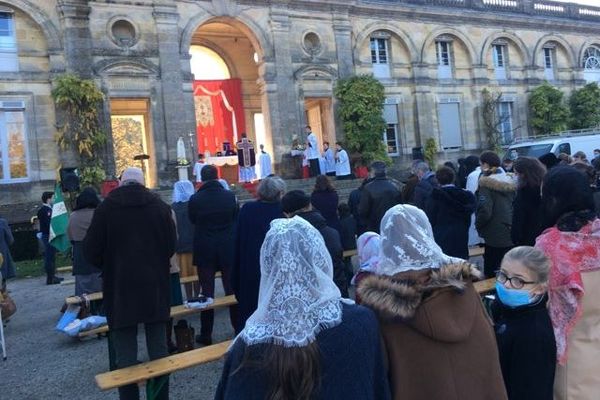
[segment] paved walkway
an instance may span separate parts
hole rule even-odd
[[[74,290],[74,285],[63,286],[59,285],[45,286],[45,277],[19,280],[9,282],[9,289],[17,305],[18,310],[5,329],[7,344],[8,360],[4,362],[0,361],[0,398],[8,400],[84,399],[97,400],[109,400],[118,399],[117,391],[101,392],[95,385],[94,376],[98,373],[108,371],[107,340],[92,338],[82,341],[72,339],[53,329],[60,316],[59,310],[65,297],[72,294]],[[212,399],[221,373],[222,361],[220,361],[178,372],[171,376],[171,399],[199,400]],[[233,337],[233,330],[229,325],[228,310],[216,310],[214,341],[223,341]],[[140,336],[140,360],[147,360],[141,333]],[[194,327],[199,331],[199,316],[194,316],[191,320]],[[217,295],[222,295],[222,289]]]

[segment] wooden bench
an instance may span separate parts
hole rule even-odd
[[[180,283],[183,284],[189,283],[196,282],[198,281],[198,277],[199,276],[195,275],[194,276],[184,277],[185,278],[180,278]],[[65,280],[61,282],[61,285],[70,285],[75,284],[75,280],[73,279],[68,279],[70,280]],[[215,278],[218,279],[218,278],[222,278],[222,274],[219,270],[215,274]]]
[[[95,379],[98,386],[101,390],[105,390],[114,389],[126,385],[144,382],[150,379],[175,372],[179,370],[218,360],[222,358],[231,344],[231,340],[217,344],[173,355],[167,357],[125,368],[96,375]]]
[[[73,267],[71,266],[64,266],[66,267],[62,267],[56,268],[56,271],[61,273],[65,273],[72,272]]]
[[[479,294],[484,294],[495,291],[495,287],[496,279],[494,278],[484,280],[473,283],[476,290]]]
[[[65,298],[66,305],[75,304],[80,304],[83,299],[78,296],[72,296]],[[97,292],[86,295],[90,301],[101,300],[104,298],[102,292]],[[199,281],[197,276],[189,276],[191,277],[180,278],[180,283],[183,284],[190,283]],[[215,278],[223,278],[220,271],[216,273]]]
[[[170,314],[171,318],[181,318],[188,315],[197,314],[203,311],[213,310],[219,308],[232,306],[237,304],[237,301],[234,295],[230,295],[214,299],[214,303],[202,309],[194,308],[187,308],[183,305],[175,306],[171,307],[171,310]],[[81,332],[77,336],[81,338],[92,335],[107,333],[110,329],[105,325],[98,328]]]
[[[485,251],[484,247],[474,246],[476,247],[469,247],[469,256],[470,258],[474,257],[483,256]]]

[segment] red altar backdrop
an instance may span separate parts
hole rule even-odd
[[[233,150],[235,145],[245,130],[245,121],[240,78],[223,80],[196,80],[193,85],[194,93],[195,110],[197,125],[197,135],[198,153],[204,153],[207,149],[213,156],[219,151],[223,151],[223,144],[225,140],[230,141]]]

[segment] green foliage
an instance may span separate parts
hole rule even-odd
[[[65,74],[56,79],[52,95],[57,107],[64,113],[65,123],[55,139],[62,150],[73,148],[79,156],[81,165],[80,170],[83,181],[90,185],[98,186],[104,179],[104,173],[101,159],[98,155],[107,139],[106,134],[101,130],[98,111],[102,104],[104,99],[103,95],[92,80],[83,79],[71,74]]]
[[[529,100],[530,120],[530,124],[536,135],[542,135],[566,130],[569,119],[569,110],[563,100],[564,94],[559,90],[546,82],[533,90]]]
[[[425,160],[434,171],[436,168],[435,161],[436,155],[438,151],[438,147],[435,139],[433,138],[428,138],[425,143],[425,144],[423,152]]]
[[[342,122],[347,145],[350,152],[360,153],[362,157],[362,163],[366,165],[375,160],[379,160],[391,163],[381,136],[387,127],[383,117],[383,106],[385,98],[383,85],[371,75],[359,75],[338,81],[335,90],[335,95],[339,101],[339,116]]]
[[[580,89],[574,91],[571,96],[569,102],[571,115],[570,122],[570,129],[583,129],[595,127],[600,125],[600,88],[596,82],[587,85]]]
[[[482,92],[483,97],[482,112],[484,127],[484,131],[487,139],[488,149],[498,153],[502,150],[501,141],[501,133],[500,128],[503,122],[498,114],[498,106],[502,97],[502,93],[493,93],[486,88]]]

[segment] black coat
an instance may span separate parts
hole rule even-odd
[[[341,242],[340,236],[338,231],[328,226],[322,215],[318,211],[314,210],[296,214],[308,222],[321,233],[333,263],[333,280],[340,290],[343,297],[348,297],[347,278],[346,279],[345,267],[343,259],[343,248]]]
[[[429,171],[428,175],[424,176],[417,184],[415,188],[413,201],[415,206],[423,210],[424,210],[427,202],[434,188],[439,187],[439,185],[435,176],[436,175]]]
[[[390,389],[382,357],[382,351],[377,319],[371,311],[361,306],[343,304],[342,323],[332,328],[326,329],[317,334],[316,341],[319,349],[321,381],[315,394],[311,399],[318,400],[356,399],[365,400],[387,400],[391,398]],[[264,365],[260,363],[271,344],[246,345],[243,340],[237,340],[227,355],[222,374],[215,396],[215,400],[263,400],[267,398],[271,381],[270,377],[265,373]]]
[[[511,233],[511,239],[515,246],[527,245],[528,246],[534,246],[536,238],[542,233],[542,214],[540,188],[525,187],[517,190],[516,196],[513,202],[513,209]]]
[[[175,253],[176,233],[170,207],[157,196],[141,185],[126,185],[113,190],[96,210],[84,241],[84,254],[86,259],[95,266],[102,270],[104,302],[108,323],[111,329],[134,326],[140,323],[151,323],[168,321],[170,317],[170,257]]]
[[[434,239],[446,255],[465,259],[469,259],[468,244],[469,229],[471,222],[471,217],[476,208],[476,197],[470,192],[453,186],[441,188],[434,188],[426,204],[425,210],[433,229]]]
[[[333,191],[322,191],[316,192],[316,191],[311,194],[311,203],[314,209],[318,210],[325,219],[328,225],[336,230],[340,231],[340,221],[337,212],[338,204],[339,200],[337,192]]]
[[[556,345],[553,329],[546,305],[547,301],[546,297],[537,304],[514,308],[507,307],[497,300],[493,303],[492,308],[501,366],[509,400],[552,400],[556,361]]]
[[[39,224],[39,229],[43,236],[49,236],[49,231],[50,227],[52,212],[52,207],[47,205],[43,205],[38,209],[37,216]]]
[[[210,267],[217,269],[224,268],[231,268],[233,263],[234,245],[234,228],[238,211],[238,204],[234,193],[223,188],[219,181],[213,180],[205,183],[190,199],[188,207],[190,221],[195,225],[193,255],[193,264],[199,268]]]
[[[188,202],[176,202],[172,204],[172,208],[175,213],[177,224],[178,239],[176,248],[176,252],[180,254],[183,253],[192,253],[193,249],[194,227],[189,218],[189,209]]]
[[[401,203],[402,199],[401,192],[397,185],[384,176],[375,178],[363,188],[359,206],[359,215],[362,223],[368,231],[379,233],[381,220],[386,212],[392,207]]]
[[[359,207],[363,186],[353,190],[349,195],[348,201],[348,205],[350,209],[350,211],[356,222],[357,228],[357,234],[360,235],[366,231],[366,227],[362,224],[359,213]]]
[[[356,238],[357,240],[357,227],[355,219],[352,215],[348,215],[348,216],[341,218],[340,221],[341,228],[340,233],[341,240],[344,251],[357,249]]]
[[[238,304],[239,328],[243,328],[246,321],[257,308],[261,273],[260,268],[260,251],[266,235],[270,228],[271,221],[277,218],[284,218],[280,202],[273,202],[254,201],[244,204],[239,213],[236,232],[235,249],[235,259],[232,272],[232,285]]]

